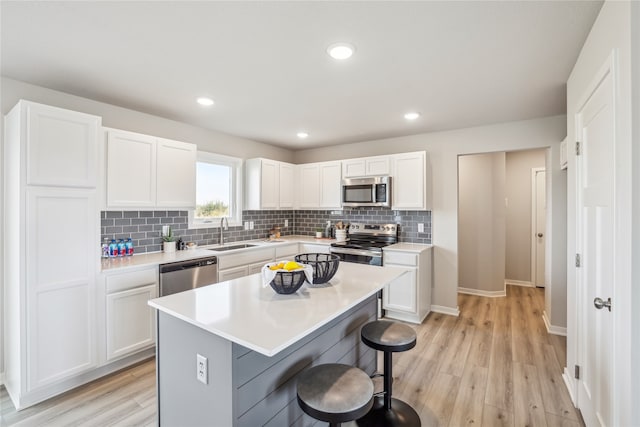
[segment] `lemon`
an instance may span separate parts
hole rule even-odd
[[[302,266],[296,262],[292,261],[290,261],[286,263],[283,268],[288,271],[290,271],[302,268]]]
[[[283,269],[285,264],[283,262],[279,262],[281,263],[271,265],[269,268],[271,269],[269,270],[276,270]]]

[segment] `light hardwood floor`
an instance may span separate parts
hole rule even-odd
[[[411,404],[420,414],[423,426],[463,426],[468,425],[489,426],[584,426],[572,405],[561,376],[566,357],[565,338],[547,334],[541,317],[544,305],[544,290],[508,285],[506,298],[488,298],[459,294],[460,317],[432,313],[422,325],[415,326],[419,341],[414,349],[394,355],[394,396]],[[155,424],[155,376],[154,359],[84,386],[20,412],[15,411],[4,388],[0,388],[0,426],[146,426]]]

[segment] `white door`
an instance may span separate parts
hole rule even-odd
[[[578,386],[578,406],[588,427],[613,425],[612,408],[613,377],[612,356],[613,316],[607,308],[598,309],[594,308],[594,298],[600,298],[606,301],[612,296],[614,283],[613,264],[615,255],[614,202],[614,158],[615,144],[614,121],[614,87],[610,70],[595,88],[577,115],[577,133],[580,143],[580,155],[576,157],[578,222],[577,227],[577,246],[581,259],[581,267],[577,268],[578,312],[578,359],[581,371]]]
[[[294,198],[295,194],[294,189],[294,165],[286,163],[280,163],[279,170],[279,208],[293,208],[294,204]]]
[[[546,197],[545,168],[534,168],[532,171],[532,240],[532,281],[536,287],[545,287],[545,245],[546,223]]]
[[[341,174],[342,168],[340,162],[333,162],[329,163],[324,163],[320,165],[320,207],[327,208],[339,208],[341,205]]]
[[[279,190],[280,186],[279,177],[279,166],[277,162],[268,160],[262,160],[261,169],[261,208],[266,209],[271,209],[278,208],[279,200]]]

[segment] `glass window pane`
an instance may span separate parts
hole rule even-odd
[[[197,162],[196,195],[196,203],[195,218],[201,219],[227,217],[233,214],[230,209],[231,203],[231,188],[232,168],[226,165],[222,165],[204,162]]]

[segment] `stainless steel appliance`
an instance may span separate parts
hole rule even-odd
[[[342,191],[341,198],[342,206],[352,207],[371,206],[391,207],[391,176],[373,176],[375,177],[351,178],[342,180]]]
[[[330,251],[333,254],[338,255],[343,262],[350,262],[381,266],[383,263],[382,248],[397,242],[398,225],[394,224],[374,224],[352,223],[349,228],[349,237],[347,241],[336,242],[331,244]]]
[[[196,288],[212,284],[217,283],[218,279],[218,272],[217,257],[213,256],[191,260],[161,264],[159,267],[159,293],[161,297]]]

